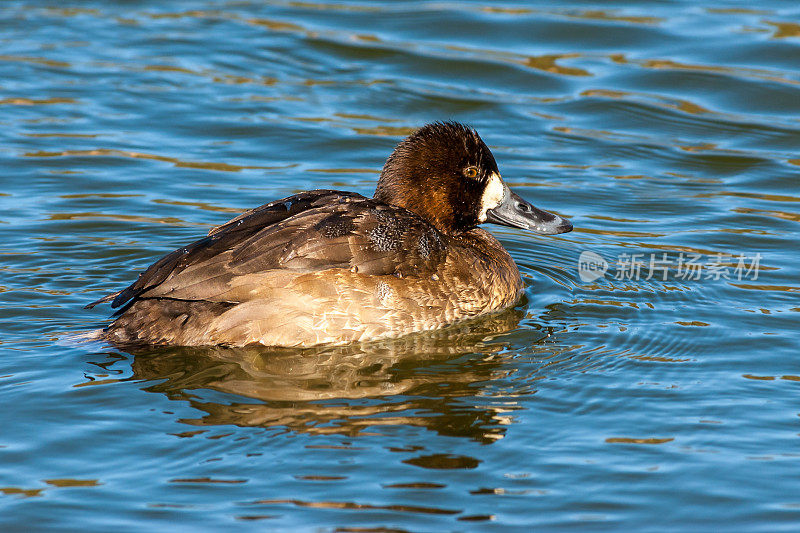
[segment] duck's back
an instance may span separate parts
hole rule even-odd
[[[130,287],[95,303],[113,300],[113,307],[123,306],[106,335],[115,342],[196,345],[243,345],[256,343],[273,346],[305,346],[376,339],[440,327],[456,321],[513,305],[522,286],[516,266],[500,244],[488,233],[477,228],[457,237],[449,237],[410,211],[350,193],[333,191],[311,191],[273,202],[247,212],[210,231],[208,236],[165,256],[145,271]]]

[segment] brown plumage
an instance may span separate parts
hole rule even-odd
[[[255,208],[210,231],[208,236],[165,256],[144,271],[132,285],[89,305],[112,301],[112,307],[124,306],[104,334],[109,340],[122,343],[189,345],[229,345],[308,346],[380,339],[441,327],[457,321],[508,308],[518,300],[523,285],[512,258],[492,235],[476,226],[484,220],[553,233],[572,229],[562,218],[537,210],[509,191],[500,179],[494,157],[475,131],[456,123],[437,123],[426,126],[401,143],[386,163],[373,200],[354,193],[323,190],[304,192]]]

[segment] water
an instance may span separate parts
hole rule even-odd
[[[797,244],[800,161],[800,9],[792,2],[628,2],[622,3],[348,2],[86,2],[5,1],[0,6],[0,403],[0,528],[104,531],[170,527],[342,531],[531,530],[796,530],[800,524],[800,385]],[[535,205],[570,217],[577,230],[556,238],[503,228],[491,228],[518,262],[526,284],[526,300],[506,314],[437,334],[371,346],[307,351],[163,349],[131,353],[75,337],[106,325],[108,308],[85,311],[81,306],[124,285],[153,260],[249,207],[310,188],[339,188],[371,195],[379,168],[395,144],[417,126],[441,118],[474,124],[493,150],[505,179]],[[581,252],[593,252],[609,264],[604,278],[583,282],[577,266]],[[679,275],[694,257],[700,279]],[[629,269],[632,254],[645,265]]]

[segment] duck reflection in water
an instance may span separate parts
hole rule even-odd
[[[198,426],[228,425],[284,428],[296,432],[354,436],[379,433],[382,425],[424,427],[442,435],[466,437],[482,443],[490,443],[503,437],[510,420],[508,412],[515,408],[506,401],[500,408],[490,394],[482,396],[481,391],[487,382],[500,379],[513,372],[501,352],[509,346],[500,335],[515,331],[525,313],[518,307],[499,313],[446,328],[385,341],[344,346],[300,349],[269,349],[262,347],[227,348],[217,347],[129,347],[125,350],[134,355],[133,379],[166,380],[148,387],[144,390],[166,394],[172,399],[184,400],[207,415],[198,419],[181,419],[185,423]],[[207,389],[254,399],[260,402],[233,401],[224,403],[203,400],[193,391]]]

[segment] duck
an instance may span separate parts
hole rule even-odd
[[[500,175],[495,158],[475,129],[461,123],[451,121],[427,123],[399,143],[385,162],[372,198],[346,191],[314,190],[298,193],[249,210],[210,230],[207,235],[160,258],[127,287],[91,303],[86,308],[111,302],[114,320],[101,334],[111,343],[132,345],[309,347],[376,341],[444,327],[507,309],[519,302],[524,288],[517,265],[498,239],[479,225],[490,223],[551,235],[572,231],[572,224],[561,216],[536,208],[509,188]]]

